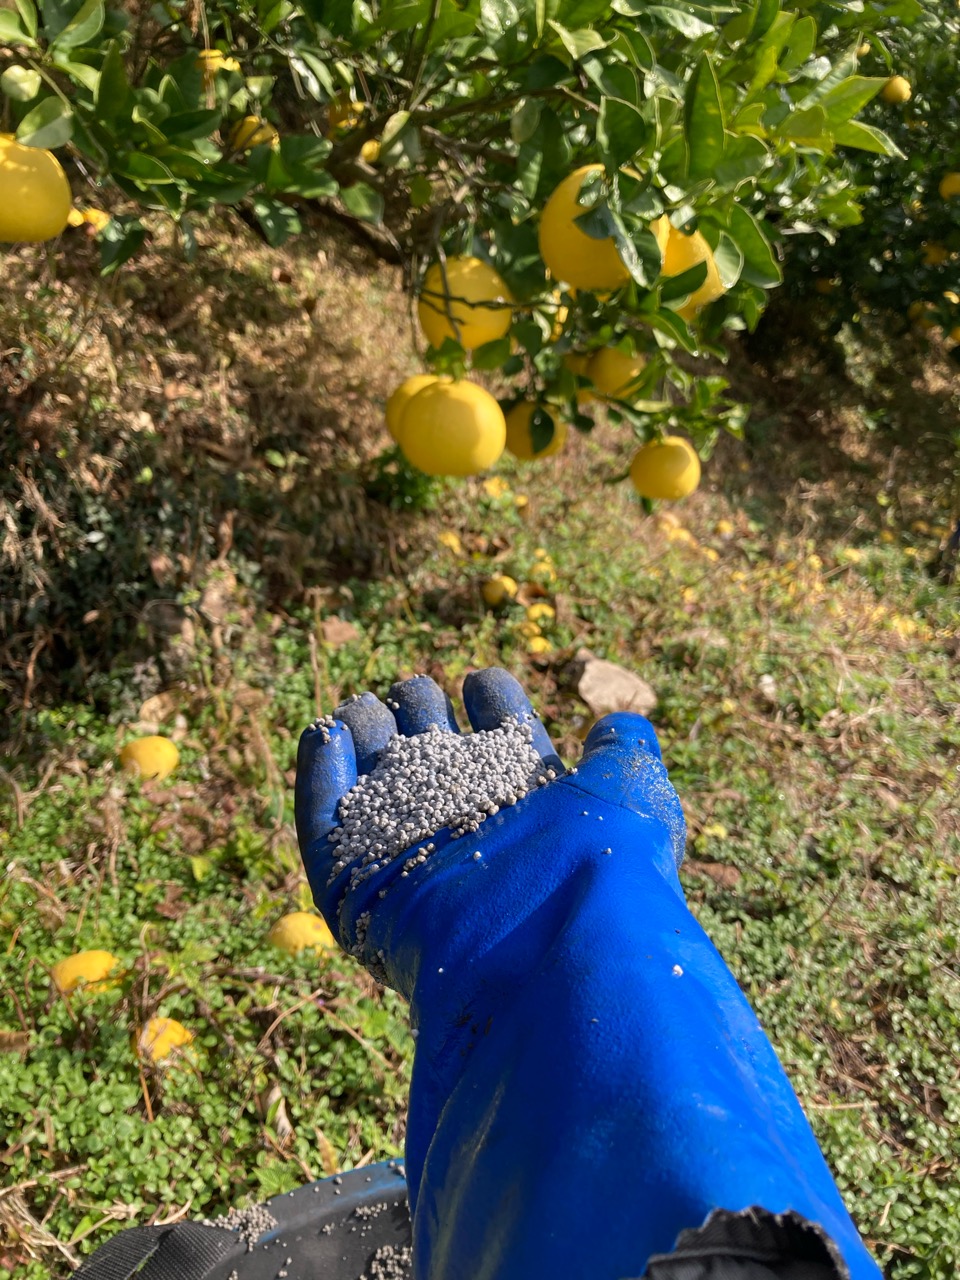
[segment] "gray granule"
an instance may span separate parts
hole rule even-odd
[[[357,1206],[354,1211],[354,1216],[361,1220],[368,1220],[377,1218],[388,1207],[384,1204],[374,1204]]]
[[[532,745],[531,725],[507,718],[498,728],[462,736],[434,727],[414,736],[395,735],[388,743],[374,769],[343,797],[338,813],[341,825],[328,835],[334,859],[328,882],[351,866],[350,887],[374,875],[401,855],[413,849],[402,866],[407,873],[426,862],[435,845],[421,843],[438,831],[449,827],[454,838],[477,831],[484,821],[556,777],[556,770],[546,768]],[[355,954],[363,947],[359,928]]]
[[[367,1269],[358,1280],[409,1280],[412,1268],[412,1248],[408,1246],[384,1245],[377,1250],[370,1262]]]
[[[225,1216],[214,1219],[202,1219],[203,1225],[237,1231],[246,1244],[247,1252],[253,1252],[257,1242],[265,1233],[277,1227],[278,1223],[272,1214],[262,1205],[255,1205],[240,1211],[232,1207]]]
[[[336,727],[336,722],[334,718],[330,716],[323,716],[315,719],[312,723],[311,728],[318,733],[323,744],[326,745],[332,741],[331,730]]]

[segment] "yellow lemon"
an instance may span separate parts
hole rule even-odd
[[[306,911],[295,911],[282,916],[272,927],[267,936],[267,941],[272,945],[293,956],[306,949],[317,951],[335,949],[337,944],[330,930],[322,917]]]
[[[442,270],[440,263],[434,263],[427,271],[418,304],[418,318],[428,342],[435,347],[440,347],[446,338],[452,338],[468,351],[504,336],[510,328],[512,299],[504,282],[496,270],[476,257],[452,257],[447,259]]]
[[[58,160],[50,151],[22,145],[8,132],[0,135],[0,242],[39,243],[59,236],[67,225],[71,211],[71,193],[68,181]]]
[[[491,607],[497,607],[515,598],[518,592],[518,584],[513,578],[507,575],[496,575],[483,584],[481,591],[485,603]]]
[[[953,171],[945,174],[941,180],[938,188],[940,197],[944,200],[960,196],[960,172]]]
[[[543,621],[552,621],[555,617],[555,611],[553,606],[542,602],[538,602],[527,607],[526,612],[527,619],[535,623]]]
[[[366,104],[350,100],[347,96],[341,95],[334,99],[329,108],[329,127],[331,131],[341,128],[346,131],[356,127],[366,110]]]
[[[631,481],[636,491],[642,496],[650,499],[677,500],[686,497],[696,489],[700,480],[701,470],[699,457],[688,441],[681,437],[667,436],[662,441],[654,441],[642,446],[633,459],[630,470]]]
[[[151,735],[133,741],[125,745],[120,754],[120,762],[125,771],[138,775],[144,779],[163,780],[173,772],[179,762],[179,753],[175,744],[168,738],[158,735]]]
[[[602,173],[603,166],[595,164],[581,167],[567,176],[550,195],[542,211],[539,228],[539,244],[541,257],[554,278],[580,289],[603,291],[615,289],[627,282],[630,277],[612,237],[594,239],[576,225],[576,219],[588,211],[578,203],[578,196],[586,178],[595,173]]]
[[[375,139],[369,139],[363,143],[360,149],[360,156],[362,160],[372,165],[376,164],[379,159],[381,149],[381,145],[379,141]]]
[[[526,461],[542,458],[556,454],[562,450],[567,436],[567,424],[559,418],[544,405],[531,402],[520,402],[512,407],[506,416],[506,449],[517,458]],[[534,445],[531,429],[531,421],[536,410],[543,413],[553,425],[553,434],[547,446],[537,450]]]
[[[203,74],[204,88],[209,89],[212,85],[218,72],[238,71],[242,70],[237,59],[224,54],[220,49],[205,49],[200,52],[196,60],[196,64]]]
[[[93,226],[98,233],[102,231],[111,221],[111,215],[104,211],[94,208],[88,208],[83,211],[82,218],[85,223]]]
[[[181,1023],[175,1019],[163,1017],[152,1017],[143,1027],[138,1038],[138,1050],[140,1055],[155,1063],[159,1062],[169,1057],[178,1049],[190,1044],[194,1038],[193,1033]]]
[[[397,443],[401,443],[400,424],[404,410],[413,396],[426,387],[440,381],[436,374],[424,373],[410,376],[395,389],[386,402],[385,415],[388,432]]]
[[[663,259],[662,274],[669,277],[679,275],[701,263],[706,263],[707,274],[704,282],[676,312],[686,320],[692,320],[699,310],[721,296],[725,291],[717,269],[713,252],[700,231],[687,235],[673,227],[665,215],[654,223],[652,229],[662,247]]]
[[[549,639],[542,636],[533,636],[528,639],[527,646],[527,651],[532,655],[543,655],[551,652],[553,647]]]
[[[587,372],[593,383],[597,393],[606,398],[625,399],[629,394],[632,385],[637,379],[646,365],[646,359],[640,354],[628,355],[613,346],[597,351],[589,361]]]
[[[258,117],[250,115],[237,122],[231,129],[228,140],[228,148],[234,152],[244,152],[264,144],[274,146],[279,140],[279,136],[274,126]]]
[[[83,212],[72,207],[68,215],[67,222],[69,226],[76,228],[83,226],[86,220]]]
[[[898,75],[894,75],[887,80],[881,92],[882,99],[889,104],[899,105],[908,102],[912,95],[912,88],[909,81],[905,77]]]
[[[83,986],[92,991],[103,990],[109,985],[104,980],[107,976],[120,962],[114,955],[104,950],[91,950],[80,952],[54,963],[51,972],[51,977],[58,991],[65,995],[71,993],[79,986]]]
[[[478,385],[467,380],[454,382],[437,382],[424,388],[411,398],[403,412],[400,426],[401,448],[408,461],[428,475],[441,476],[465,476],[477,474],[491,467],[501,457],[506,441],[506,426],[503,413],[495,398]]]

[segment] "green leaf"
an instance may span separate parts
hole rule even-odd
[[[379,193],[367,184],[359,182],[342,190],[340,196],[343,203],[350,213],[362,220],[377,224],[382,221],[384,206],[383,198]]]
[[[543,106],[541,98],[522,98],[512,113],[510,124],[511,138],[519,145],[529,140],[535,133],[539,123]]]
[[[0,9],[0,41],[14,45],[22,45],[33,47],[35,42],[22,27],[18,15],[7,9]]]
[[[770,288],[780,284],[783,278],[782,271],[760,222],[740,204],[733,204],[730,210],[728,224],[729,233],[743,255],[742,279],[761,288]]]
[[[850,120],[880,92],[886,82],[885,78],[852,76],[844,80],[824,94],[819,101],[819,105],[826,111],[828,119],[834,125],[844,123]]]
[[[162,124],[162,131],[168,138],[185,141],[208,137],[215,131],[221,121],[221,112],[217,109],[199,109],[197,110],[175,113],[168,117]]]
[[[36,7],[32,0],[15,0],[16,7],[20,15],[21,21],[25,30],[31,38],[35,38],[38,30],[38,16]]]
[[[644,321],[658,333],[662,333],[681,346],[689,353],[695,353],[698,348],[695,336],[684,320],[676,313],[667,308],[660,309],[643,314]]]
[[[54,149],[64,145],[71,139],[73,127],[73,113],[69,105],[57,97],[50,97],[45,99],[29,112],[20,123],[16,135],[18,141],[25,145],[48,149]]]
[[[554,437],[555,431],[555,423],[550,414],[543,408],[538,406],[531,416],[529,424],[530,438],[534,453],[540,453],[550,445]]]
[[[685,128],[688,151],[688,176],[695,181],[711,177],[723,156],[726,135],[723,109],[718,78],[709,58],[705,53],[700,60],[688,85],[684,106]]]
[[[108,222],[99,236],[101,263],[101,275],[108,276],[114,273],[140,249],[146,239],[146,230],[142,223],[136,218],[114,215]]]
[[[630,103],[605,96],[601,100],[596,135],[602,155],[609,169],[617,169],[627,161],[632,159],[642,150],[648,134],[648,127],[638,109]]]
[[[54,65],[76,83],[81,85],[90,92],[95,94],[99,83],[100,74],[99,70],[84,63],[73,61],[58,48],[53,51],[53,61]]]
[[[106,122],[111,122],[129,113],[132,95],[118,41],[112,41],[108,47],[107,52],[101,67],[100,77],[95,96],[95,103],[98,116]]]
[[[769,153],[765,143],[752,135],[728,139],[724,156],[715,173],[716,180],[722,187],[734,189],[742,183],[760,173],[767,161]]]
[[[571,31],[551,19],[547,22],[572,58],[577,61],[592,52],[605,48],[607,43],[599,33],[589,27]]]
[[[796,71],[805,65],[815,50],[818,32],[816,20],[809,15],[804,15],[797,20],[790,35],[788,44],[780,62],[781,70],[788,72]]]
[[[103,27],[105,12],[103,0],[85,0],[76,14],[57,36],[51,45],[54,50],[75,48],[90,43]]]
[[[904,154],[888,135],[876,127],[857,121],[850,121],[834,129],[834,139],[837,144],[847,146],[874,153],[904,159]]]
[[[279,201],[259,197],[253,200],[253,211],[270,245],[276,247],[282,244],[292,235],[299,234],[302,228],[299,217],[294,209]]]
[[[727,290],[731,289],[740,278],[744,263],[744,255],[730,236],[725,233],[721,233],[718,243],[714,250],[715,263],[722,283]]]
[[[818,104],[803,110],[797,110],[788,115],[775,131],[779,136],[802,145],[829,150],[832,144],[826,113]]]
[[[665,5],[637,3],[632,11],[638,13],[642,12],[673,28],[689,38],[694,40],[714,32],[716,28],[685,10]]]
[[[706,261],[697,263],[682,273],[663,278],[660,287],[660,296],[661,304],[687,298],[705,283],[708,270]]]
[[[485,371],[492,371],[500,369],[511,356],[511,337],[504,337],[482,345],[474,350],[472,358],[473,368]]]

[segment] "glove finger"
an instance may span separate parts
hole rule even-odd
[[[635,713],[619,712],[602,717],[592,728],[585,741],[583,755],[575,774],[568,775],[569,781],[579,789],[606,801],[660,821],[667,827],[676,865],[681,864],[685,845],[685,821],[680,801],[662,762],[661,750],[653,727],[645,717]]]
[[[459,730],[451,700],[430,677],[419,675],[392,685],[386,700],[388,708],[393,712],[399,732],[406,736],[418,735],[433,727],[459,734]]]
[[[391,738],[397,734],[397,724],[390,710],[372,693],[366,692],[345,701],[337,708],[334,715],[347,726],[351,733],[356,754],[357,769],[359,774],[369,773],[375,766],[381,754]]]
[[[336,846],[330,844],[326,837],[339,823],[337,811],[341,797],[356,784],[358,779],[356,754],[351,733],[341,721],[318,721],[303,731],[299,740],[295,788],[295,821],[302,858],[311,886],[325,885]]]
[[[530,725],[533,733],[533,746],[546,765],[560,773],[564,772],[564,767],[544,727],[536,715],[520,683],[506,670],[499,668],[490,668],[467,675],[463,689],[463,699],[471,725],[475,731],[496,729],[509,717]]]

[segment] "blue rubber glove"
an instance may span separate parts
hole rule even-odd
[[[399,882],[403,857],[350,888],[348,867],[330,881],[336,846],[329,842],[340,798],[375,762],[392,734],[417,734],[433,724],[458,732],[449,700],[433,682],[422,677],[393,686],[386,706],[368,693],[339,709],[332,729],[307,728],[298,747],[296,814],[302,856],[317,904],[341,942],[409,1001],[416,1043],[406,1154],[417,1280],[544,1280],[657,1276],[655,1256],[670,1254],[682,1232],[754,1207],[820,1224],[838,1275],[877,1280],[881,1274],[859,1238],[792,1088],[733,975],[686,906],[677,872],[686,842],[683,815],[649,722],[625,712],[604,717],[590,731],[579,766],[487,820],[476,834],[452,841],[447,830],[432,838],[437,850]],[[538,753],[562,775],[563,767],[516,680],[495,668],[467,677],[463,698],[473,730],[497,728],[508,715],[531,723]]]

